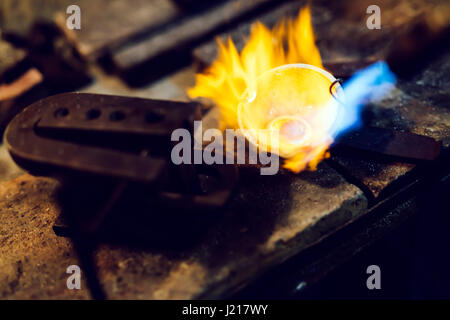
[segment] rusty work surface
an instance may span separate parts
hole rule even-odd
[[[319,240],[340,226],[364,212],[367,202],[360,190],[344,181],[334,170],[323,164],[317,172],[305,172],[299,175],[287,174],[276,176],[260,176],[255,179],[245,179],[226,213],[216,214],[210,226],[194,237],[199,239],[186,249],[185,242],[189,239],[178,238],[177,234],[172,235],[179,248],[164,248],[164,243],[142,243],[139,249],[103,244],[97,253],[101,281],[109,298],[131,298],[172,299],[204,297],[218,297],[224,292],[236,288],[270,267],[278,264]],[[85,298],[87,294],[86,287],[78,293],[65,289],[66,276],[65,268],[74,263],[72,251],[68,239],[55,237],[51,227],[60,210],[53,196],[58,185],[50,179],[30,177],[26,175],[0,185],[0,198],[4,202],[0,211],[2,221],[1,260],[4,265],[0,278],[3,288],[10,288],[1,293],[3,298],[23,297],[58,298]],[[148,233],[162,226],[148,226]]]
[[[2,299],[85,299],[89,297],[87,290],[73,291],[67,290],[66,283],[67,276],[66,269],[69,265],[77,264],[77,260],[73,251],[70,240],[56,236],[52,230],[54,215],[59,209],[54,197],[54,191],[57,186],[56,181],[46,178],[36,178],[28,175],[24,175],[13,180],[0,184],[0,218],[2,222],[0,226],[0,295]]]

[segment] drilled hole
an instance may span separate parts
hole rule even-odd
[[[99,118],[101,114],[101,111],[98,109],[90,109],[86,114],[86,119],[89,120],[93,120]]]
[[[65,117],[69,114],[69,110],[66,108],[61,108],[57,109],[54,113],[54,115],[56,118],[60,118]]]
[[[160,113],[151,111],[150,111],[146,113],[146,122],[151,123],[156,123],[162,121],[164,119],[164,115]]]
[[[125,116],[124,112],[120,111],[115,111],[110,114],[110,120],[113,121],[120,121],[124,119],[125,117]]]

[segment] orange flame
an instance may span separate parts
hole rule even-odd
[[[196,76],[196,85],[187,91],[191,98],[203,97],[211,99],[220,109],[223,127],[240,128],[245,122],[245,127],[250,129],[261,128],[276,128],[282,133],[287,130],[288,136],[292,136],[291,132],[300,133],[307,128],[312,136],[306,143],[303,138],[301,145],[293,145],[279,140],[279,153],[285,160],[284,167],[297,173],[305,168],[314,169],[321,160],[328,156],[327,148],[333,140],[323,127],[324,121],[329,123],[322,111],[327,111],[325,106],[330,97],[328,90],[331,83],[330,79],[322,76],[312,75],[313,71],[294,72],[287,70],[288,76],[277,87],[277,94],[271,94],[266,91],[259,91],[257,99],[253,96],[251,101],[247,100],[250,93],[256,95],[257,88],[276,89],[271,85],[274,79],[266,76],[268,71],[280,66],[297,63],[308,64],[323,69],[320,54],[315,42],[309,6],[305,6],[296,19],[283,20],[271,30],[259,22],[252,25],[250,36],[243,50],[239,54],[230,37],[226,44],[218,39],[219,53],[218,57],[206,71]],[[315,91],[310,96],[317,96],[317,87],[323,88],[319,98],[309,99],[303,95],[293,94],[307,105],[299,107],[299,101],[292,103],[292,93],[296,91],[309,90]],[[269,117],[266,108],[270,107],[271,116],[274,109],[269,105],[281,102],[283,106],[275,111],[275,117]],[[238,114],[240,107],[249,105],[253,105],[242,114]],[[311,124],[300,129],[295,127],[303,124],[305,119]],[[313,108],[313,114],[304,108]],[[264,146],[269,151],[271,146]],[[299,84],[304,87],[295,88]]]

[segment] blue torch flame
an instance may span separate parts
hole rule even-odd
[[[396,81],[396,77],[390,70],[386,62],[382,61],[375,63],[364,69],[358,71],[347,81],[343,84],[344,98],[341,102],[340,110],[335,125],[333,133],[335,139],[342,134],[350,130],[354,130],[358,128],[362,125],[361,112],[364,105],[369,101],[375,101],[383,97],[393,89]]]

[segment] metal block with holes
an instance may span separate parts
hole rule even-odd
[[[200,106],[196,103],[173,102],[126,97],[73,93],[69,93],[46,98],[28,107],[11,122],[5,134],[5,142],[14,160],[24,168],[34,174],[60,177],[86,175],[110,178],[140,183],[150,186],[157,186],[157,192],[162,201],[172,206],[176,204],[184,206],[213,208],[222,206],[228,199],[236,179],[236,167],[227,165],[205,168],[199,165],[185,164],[177,166],[172,163],[170,156],[172,147],[171,134],[176,128],[183,128],[192,132],[193,121],[201,117]],[[204,183],[205,180],[218,180],[218,183]]]

